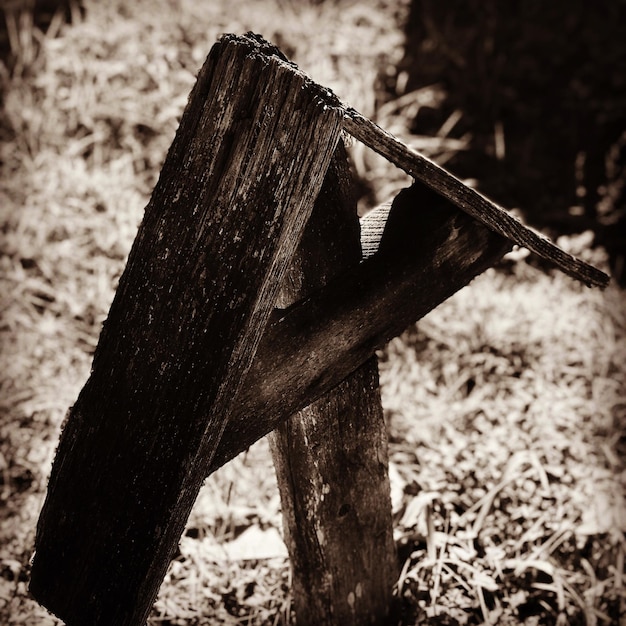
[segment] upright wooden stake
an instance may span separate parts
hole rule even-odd
[[[336,387],[286,422],[269,436],[282,501],[285,536],[291,559],[295,611],[299,625],[338,625],[387,624],[394,585],[397,577],[395,551],[393,540],[387,458],[387,438],[379,392],[377,358],[373,356]],[[281,294],[282,305],[289,305],[324,285],[330,278],[359,263],[361,254],[358,219],[352,193],[350,174],[344,149],[338,148]]]
[[[273,48],[256,38],[226,36],[214,46],[198,78],[140,228],[96,350],[91,375],[69,415],[60,442],[38,528],[30,589],[36,598],[71,626],[135,626],[144,624],[233,408],[231,404],[251,364],[287,267],[311,211],[340,134],[342,113],[331,96],[278,57]]]

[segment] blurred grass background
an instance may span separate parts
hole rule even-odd
[[[209,2],[146,0],[135,3],[85,1],[64,14],[18,1],[2,0],[0,148],[0,295],[0,622],[8,624],[60,624],[28,597],[26,587],[35,526],[63,416],[87,378],[93,351],[134,235],[197,72],[219,34],[254,30],[281,47],[304,71],[414,147],[494,194],[503,205],[525,211],[532,222],[546,198],[568,220],[538,223],[562,235],[559,244],[601,267],[619,269],[619,253],[599,244],[598,232],[616,233],[623,199],[622,128],[603,143],[606,184],[594,204],[580,191],[579,147],[565,176],[562,153],[542,160],[538,171],[561,182],[547,188],[518,167],[512,107],[532,101],[530,91],[516,87],[545,67],[536,84],[548,83],[556,70],[542,55],[566,59],[556,68],[578,67],[566,54],[568,36],[545,37],[544,48],[528,53],[522,39],[533,39],[532,30],[502,31],[506,21],[482,2],[470,16],[458,6],[400,0],[349,1],[280,0]],[[405,624],[619,624],[624,615],[626,320],[624,292],[614,283],[604,292],[590,290],[529,260],[510,258],[439,307],[380,353],[381,386],[389,431],[394,514],[400,573],[397,589]],[[291,624],[288,565],[280,536],[280,505],[265,441],[212,475],[200,496],[151,618],[150,624]],[[392,195],[408,181],[403,174],[356,143],[350,147],[362,212]],[[500,73],[491,72],[492,52],[502,40],[514,42],[515,55]],[[488,109],[489,95],[504,85],[507,105]],[[610,48],[598,72],[610,71],[619,53]],[[476,66],[485,67],[479,82],[471,78]],[[610,111],[619,104],[601,96]],[[598,32],[593,42],[611,41]],[[531,203],[522,207],[519,189]]]

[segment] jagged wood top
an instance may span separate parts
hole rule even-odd
[[[457,207],[470,215],[495,232],[507,238],[516,244],[526,248],[552,263],[568,275],[590,286],[606,287],[610,280],[607,274],[567,253],[543,236],[528,228],[512,215],[478,192],[465,184],[449,172],[424,156],[411,149],[391,134],[353,109],[346,107],[344,119],[344,128],[346,132],[384,157],[395,165],[454,203]]]

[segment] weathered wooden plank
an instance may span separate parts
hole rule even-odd
[[[495,232],[510,239],[514,243],[526,248],[555,265],[565,273],[590,286],[606,287],[610,279],[605,273],[567,253],[536,232],[526,227],[512,215],[475,190],[469,187],[450,173],[426,157],[411,149],[385,130],[353,109],[347,109],[344,123],[346,131],[360,141],[386,158],[395,165],[416,178],[450,200],[456,205]]]
[[[340,382],[385,344],[496,262],[512,247],[510,240],[495,233],[428,188],[418,183],[400,193],[394,201],[378,252],[331,281],[324,287],[284,311],[277,312],[267,329],[210,468],[213,471],[273,429],[291,414],[309,404]],[[382,220],[374,214],[361,219],[363,238],[370,239],[369,248],[376,248],[376,240]],[[389,208],[381,207],[385,215]]]
[[[297,621],[300,626],[387,624],[392,600],[392,590],[398,575],[393,535],[387,457],[387,436],[378,386],[378,360],[373,356],[330,391],[286,421],[270,434],[270,443],[282,502],[284,535],[291,559],[293,597]],[[292,304],[327,283],[329,279],[361,260],[359,225],[346,151],[338,147],[281,293],[279,306]]]
[[[70,626],[138,625],[144,623],[229,417],[234,399],[253,358],[285,271],[311,211],[340,134],[342,113],[333,99],[256,38],[226,36],[213,47],[199,75],[140,228],[98,344],[91,375],[71,411],[63,431],[38,527],[30,588],[34,596]]]

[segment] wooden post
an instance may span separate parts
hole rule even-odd
[[[387,438],[379,392],[377,358],[373,356],[330,391],[278,427],[269,437],[282,502],[284,533],[291,560],[293,597],[298,625],[336,625],[387,624],[397,570],[393,533],[387,460]],[[281,293],[280,306],[287,306],[323,286],[332,277],[361,261],[359,227],[347,158],[341,145],[337,150]]]
[[[30,589],[35,597],[70,626],[136,626],[145,622],[200,487],[206,475],[277,296],[285,270],[297,246],[339,138],[343,113],[332,98],[258,38],[226,36],[214,46],[200,73],[138,233],[97,347],[91,375],[65,423],[38,528]]]

